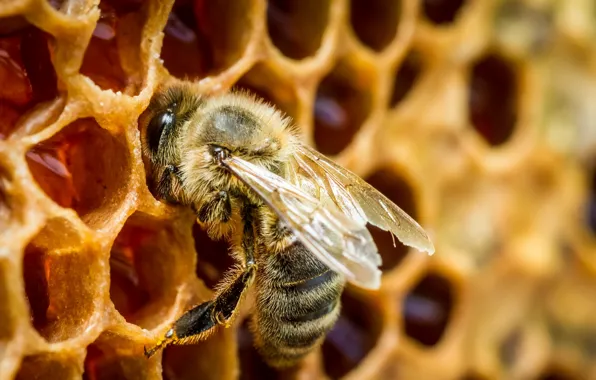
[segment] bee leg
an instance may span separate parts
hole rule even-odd
[[[227,191],[213,191],[210,195],[211,199],[205,202],[199,210],[195,210],[198,219],[203,223],[218,222],[225,223],[229,221],[232,215],[232,206],[230,197]]]
[[[155,190],[157,196],[165,200],[169,203],[174,204],[179,204],[179,200],[175,195],[176,189],[180,188],[181,181],[179,169],[175,165],[171,164],[166,166],[165,166],[159,178],[154,185]]]
[[[245,222],[242,245],[245,256],[244,268],[234,280],[218,294],[214,300],[205,302],[191,309],[181,316],[166,333],[164,337],[152,348],[144,352],[148,359],[160,349],[170,344],[190,344],[206,338],[213,330],[218,325],[230,326],[242,298],[253,281],[256,273],[256,265],[254,257],[254,228],[250,219]]]

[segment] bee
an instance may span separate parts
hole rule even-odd
[[[155,346],[144,352],[148,358],[169,344],[190,344],[205,339],[220,326],[231,327],[240,304],[250,288],[255,290],[255,303],[251,316],[250,327],[257,350],[271,367],[286,367],[294,365],[321,343],[338,318],[341,294],[347,281],[365,289],[379,289],[381,277],[381,258],[366,225],[371,224],[393,234],[404,244],[432,254],[435,248],[424,230],[406,213],[359,177],[301,142],[299,131],[288,118],[273,106],[245,92],[232,91],[219,96],[205,97],[195,92],[189,84],[165,86],[157,91],[139,121],[149,187],[157,199],[191,208],[196,214],[198,223],[214,239],[227,239],[232,247],[231,253],[237,262],[217,287],[213,298],[189,310],[177,319]]]

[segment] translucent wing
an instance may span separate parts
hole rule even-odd
[[[432,255],[435,250],[433,244],[426,233],[418,223],[386,197],[355,174],[333,162],[308,146],[300,145],[297,153],[293,158],[293,180],[302,184],[299,186],[310,186],[305,182],[311,182],[311,186],[319,188],[320,197],[329,197],[343,213],[360,223],[369,223],[383,230],[391,232],[404,244],[426,252]]]
[[[233,174],[256,193],[280,218],[292,230],[295,235],[314,255],[331,269],[342,274],[350,281],[364,288],[377,289],[380,285],[381,272],[378,268],[380,259],[376,246],[364,224],[350,218],[339,210],[334,203],[325,204],[282,178],[265,169],[238,158],[233,156],[225,158],[222,162]]]

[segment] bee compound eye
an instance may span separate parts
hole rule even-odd
[[[175,116],[173,112],[169,109],[165,111],[157,114],[150,120],[147,130],[148,142],[149,149],[153,152],[157,152],[161,138],[165,131],[169,129],[174,125],[175,121]]]

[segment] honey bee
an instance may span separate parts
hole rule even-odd
[[[381,277],[381,258],[366,225],[371,224],[391,233],[405,244],[432,255],[434,247],[424,230],[406,213],[359,177],[301,142],[299,133],[288,117],[272,106],[246,92],[229,92],[221,96],[203,97],[184,84],[164,87],[156,93],[140,119],[142,145],[150,189],[157,198],[194,209],[199,225],[214,239],[226,238],[230,243],[237,266],[230,270],[218,286],[212,299],[189,310],[177,320],[155,346],[144,353],[148,357],[169,344],[189,344],[205,339],[219,326],[230,326],[247,291],[254,286],[255,300],[250,326],[257,350],[269,365],[275,367],[292,366],[319,345],[338,318],[341,294],[347,281],[367,289],[379,289]]]

